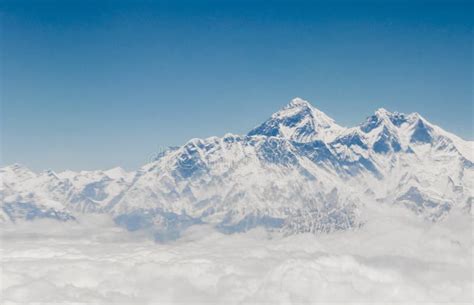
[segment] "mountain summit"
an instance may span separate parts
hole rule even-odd
[[[336,124],[334,120],[321,111],[312,106],[309,102],[300,98],[294,98],[290,103],[279,111],[275,113],[266,121],[262,124],[256,127],[247,134],[250,136],[258,135],[269,136],[274,136],[281,137],[298,142],[310,142],[316,140],[330,141],[336,137],[344,128]]]
[[[158,239],[176,238],[188,226],[206,223],[225,233],[240,232],[259,226],[289,234],[307,232],[328,232],[357,228],[374,218],[374,210],[381,214],[376,217],[390,217],[391,206],[399,207],[427,221],[437,221],[449,216],[453,211],[469,214],[472,210],[474,183],[473,142],[463,140],[424,119],[417,113],[405,114],[379,109],[358,126],[345,128],[304,100],[297,97],[262,124],[243,136],[228,134],[221,138],[193,139],[181,146],[162,153],[159,158],[130,173],[118,168],[106,171],[47,173],[36,174],[21,166],[14,165],[0,169],[2,203],[0,211],[0,221],[15,221],[20,219],[51,218],[66,221],[73,220],[78,213],[109,213],[118,224],[132,230],[144,229],[155,230]]]

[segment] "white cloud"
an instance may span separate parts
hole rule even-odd
[[[76,224],[42,221],[2,226],[1,265],[1,304],[32,303],[156,304],[275,304],[369,302],[391,302],[406,304],[419,302],[470,303],[472,299],[472,217],[452,215],[449,219],[436,225],[394,217],[370,222],[361,230],[323,235],[298,235],[286,238],[276,235],[270,235],[262,230],[254,230],[245,234],[223,235],[205,226],[192,227],[180,240],[166,244],[155,244],[145,233],[130,233],[116,227],[110,220],[97,217]]]

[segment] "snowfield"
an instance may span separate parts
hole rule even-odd
[[[370,224],[357,230],[316,235],[303,234],[286,237],[257,228],[246,233],[223,235],[207,225],[194,226],[187,230],[179,240],[163,244],[154,242],[152,236],[142,231],[130,232],[117,227],[107,216],[96,216],[78,220],[73,224],[47,220],[2,225],[1,264],[1,304],[123,304],[367,304],[472,304],[472,277],[472,217],[468,215],[453,215],[439,223],[428,223],[394,208],[391,218],[374,219]]]
[[[294,304],[374,304],[472,304],[474,168],[474,142],[464,140],[429,122],[417,113],[406,114],[379,109],[356,127],[344,128],[306,101],[296,98],[246,135],[231,135],[189,140],[184,146],[171,148],[136,171],[128,172],[120,168],[93,171],[35,172],[17,163],[0,169],[1,287],[1,304]]]
[[[246,135],[231,135],[201,139],[192,139],[180,147],[171,148],[133,173],[117,168],[109,170],[55,172],[50,169],[37,174],[19,163],[0,168],[1,187],[0,223],[47,218],[70,221],[82,214],[110,214],[116,223],[130,230],[154,229],[156,238],[162,240],[177,239],[190,225],[209,224],[222,232],[233,233],[244,232],[257,227],[288,234],[331,232],[357,228],[370,220],[371,211],[382,206],[402,206],[428,221],[440,221],[451,213],[471,213],[474,187],[474,172],[473,141],[465,141],[429,122],[417,113],[406,114],[379,109],[357,126],[349,128],[342,127],[307,101],[296,98]]]

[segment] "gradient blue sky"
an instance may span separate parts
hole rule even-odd
[[[380,107],[403,112],[419,112],[432,122],[465,138],[473,139],[472,62],[472,2],[360,1],[156,1],[151,2],[97,1],[0,1],[2,29],[1,33],[2,165],[18,162],[37,170],[90,169],[108,168],[119,165],[132,170],[140,166],[162,147],[181,144],[194,137],[220,136],[228,132],[242,134],[263,121],[296,95],[307,99],[342,125],[356,125]]]

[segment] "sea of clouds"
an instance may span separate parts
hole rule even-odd
[[[193,226],[178,240],[166,243],[155,243],[147,232],[128,232],[118,227],[109,219],[101,215],[66,223],[45,220],[1,225],[1,252],[0,303],[5,305],[22,303],[47,304],[258,304],[378,304],[415,304],[420,303],[471,304],[473,299],[472,215],[452,215],[445,220],[435,224],[422,221],[415,218],[399,217],[379,218],[366,223],[362,228],[352,231],[318,235],[304,234],[287,237],[257,229],[241,234],[225,235],[205,226]]]

